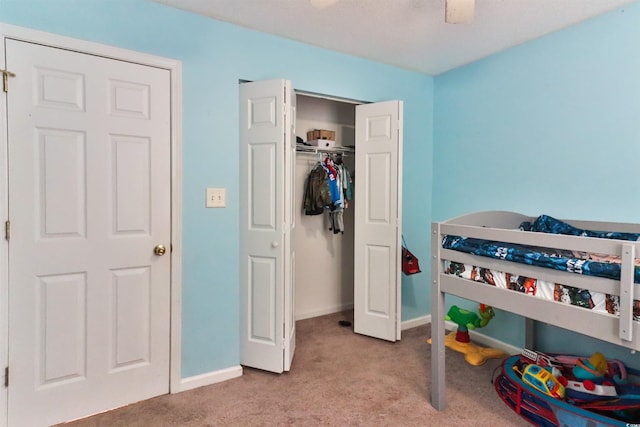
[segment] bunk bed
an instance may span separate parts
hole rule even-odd
[[[640,304],[633,297],[640,299],[640,268],[636,255],[640,256],[640,224],[565,220],[558,220],[544,215],[532,217],[506,211],[489,211],[465,215],[446,221],[432,223],[432,318],[431,401],[434,408],[440,411],[446,407],[445,384],[445,295],[449,294],[488,305],[523,316],[527,319],[525,345],[533,349],[533,323],[540,321],[634,350],[640,349]],[[537,294],[517,278],[530,278],[537,282]],[[583,298],[563,299],[561,293],[581,294]]]

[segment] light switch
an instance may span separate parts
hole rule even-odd
[[[206,208],[221,208],[226,207],[226,188],[206,188]]]

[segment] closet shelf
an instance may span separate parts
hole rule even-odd
[[[329,153],[340,154],[355,153],[355,149],[351,147],[324,147],[308,146],[299,144],[295,146],[297,152],[311,153],[315,154],[320,153]]]

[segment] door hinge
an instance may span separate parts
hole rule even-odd
[[[3,90],[4,92],[8,92],[8,77],[16,77],[16,74],[4,69],[0,69],[0,73],[2,73],[3,86]]]
[[[5,373],[4,386],[7,387],[9,386],[9,368],[8,365],[5,369]]]
[[[10,239],[10,221],[8,220],[6,221],[5,222],[5,239],[8,240]]]

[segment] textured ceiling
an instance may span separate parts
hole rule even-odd
[[[638,0],[476,0],[475,17],[471,24],[444,24],[445,0],[339,0],[334,5],[321,9],[314,8],[308,0],[154,0],[154,1],[249,28],[318,46],[433,75],[461,66],[510,47],[577,23]]]

